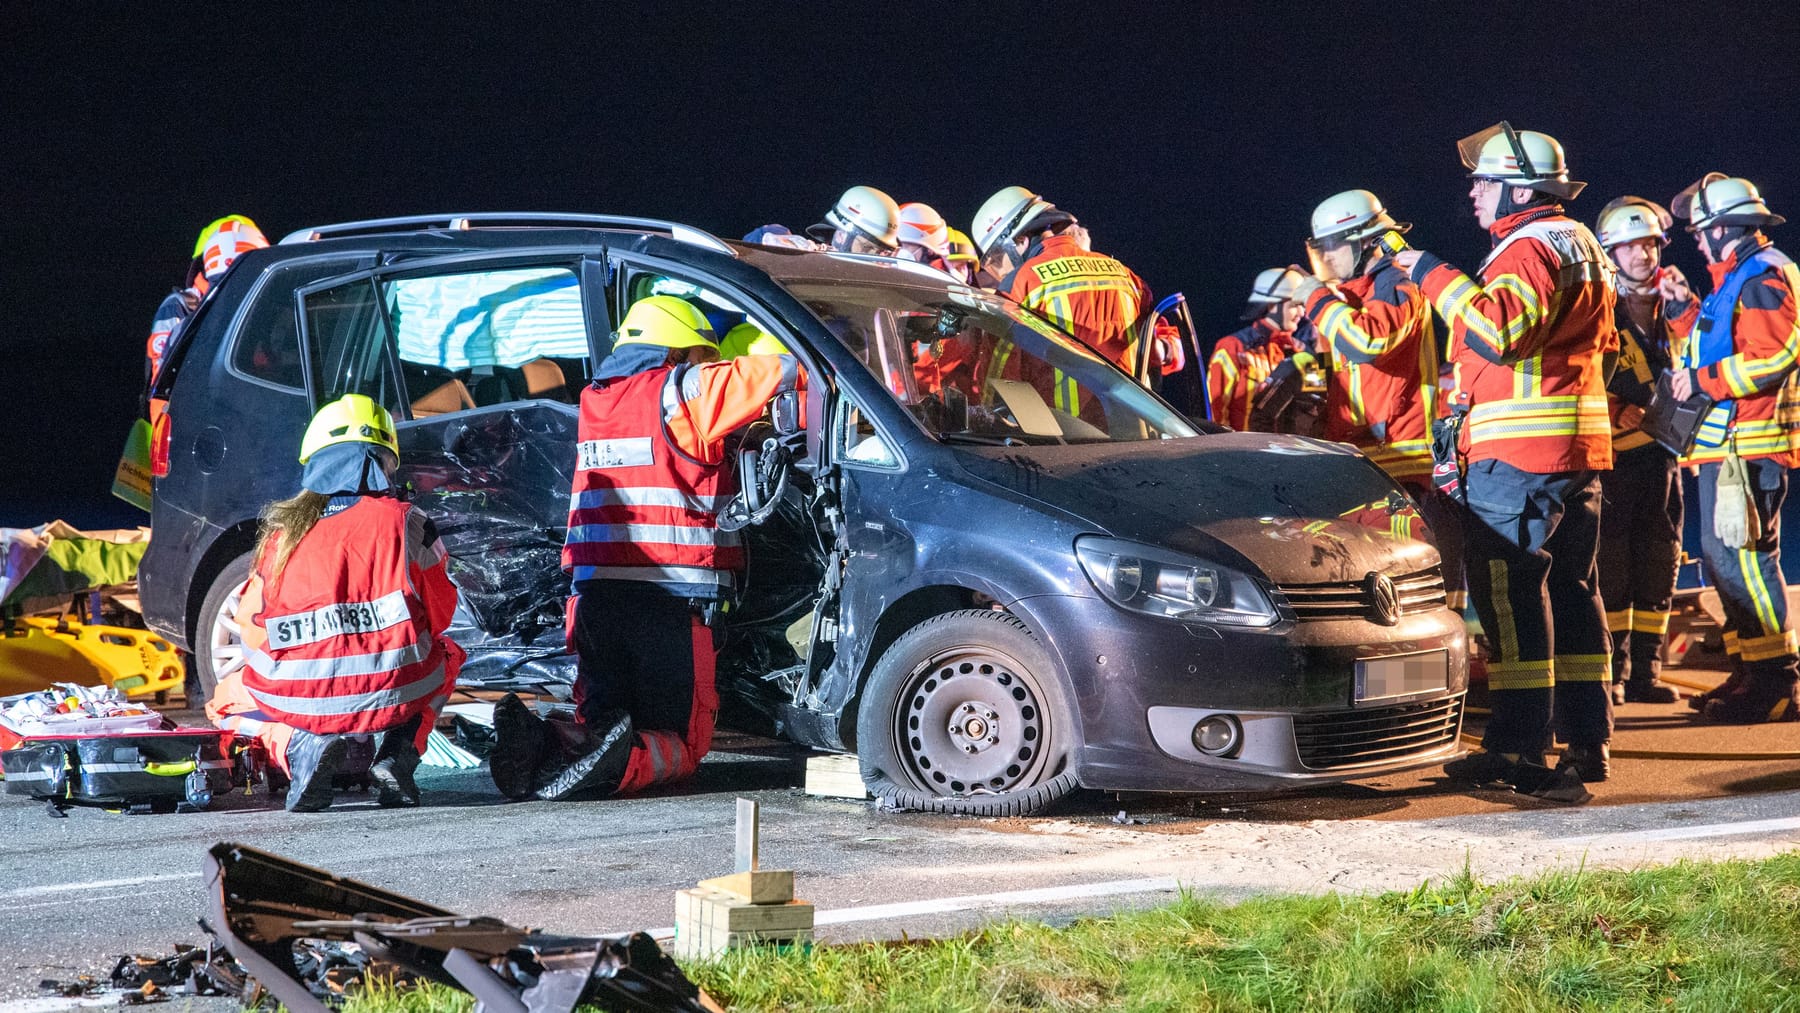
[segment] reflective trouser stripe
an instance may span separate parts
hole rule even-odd
[[[1741,638],[1738,642],[1738,648],[1744,661],[1761,661],[1793,654],[1800,653],[1800,635],[1791,630],[1785,632],[1754,638]]]
[[[1633,609],[1628,608],[1620,610],[1606,612],[1607,630],[1614,633],[1629,631],[1633,628]]]
[[[1535,661],[1488,661],[1487,666],[1488,686],[1493,690],[1508,690],[1549,688],[1555,684],[1555,662],[1547,659]]]
[[[1608,682],[1611,678],[1611,659],[1609,655],[1558,655],[1554,662],[1555,679],[1560,682],[1570,683],[1583,682]]]
[[[1634,609],[1631,622],[1631,631],[1662,635],[1666,634],[1671,618],[1671,612],[1667,610],[1656,610]]]
[[[1499,627],[1494,633],[1499,637],[1501,657],[1509,659],[1517,659],[1519,655],[1519,642],[1516,619],[1512,606],[1509,590],[1509,573],[1504,560],[1494,559],[1489,561],[1489,573],[1492,601]]]

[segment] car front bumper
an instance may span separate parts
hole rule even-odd
[[[1442,606],[1404,616],[1392,627],[1357,618],[1283,622],[1261,631],[1195,626],[1124,611],[1099,598],[1060,595],[1028,598],[1014,605],[1061,660],[1072,694],[1079,744],[1076,754],[1077,779],[1088,789],[1166,792],[1264,791],[1365,778],[1441,763],[1458,755],[1467,679],[1467,635],[1461,617]],[[1429,654],[1442,651],[1446,674],[1444,687],[1403,696],[1357,699],[1358,661]],[[1241,730],[1240,744],[1225,755],[1207,755],[1191,739],[1196,722],[1211,715],[1228,715]]]

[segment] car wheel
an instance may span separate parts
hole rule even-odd
[[[990,816],[1020,816],[1039,812],[1078,787],[1069,762],[1075,745],[1072,715],[1047,652],[1017,616],[990,610],[967,610],[938,615],[917,625],[895,641],[875,664],[858,710],[857,742],[864,781],[874,795],[902,808],[934,812]]]
[[[252,553],[245,553],[227,563],[215,577],[204,600],[194,636],[194,650],[190,658],[194,687],[199,696],[199,701],[189,700],[189,708],[201,707],[211,698],[220,680],[241,668],[244,663],[242,638],[237,616],[241,590],[249,578],[253,559]]]

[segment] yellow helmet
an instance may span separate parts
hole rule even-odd
[[[755,324],[745,322],[732,327],[720,342],[721,359],[730,359],[742,355],[770,354],[775,355],[788,354],[788,350],[777,338],[765,332]]]
[[[399,451],[393,419],[390,413],[368,396],[360,394],[348,394],[320,409],[309,423],[302,440],[299,462],[305,465],[313,455],[324,448],[344,443],[363,442],[385,447],[398,458]]]
[[[618,330],[616,345],[643,344],[675,349],[705,346],[717,349],[720,342],[710,323],[697,307],[683,299],[670,295],[653,295],[636,301],[628,310]]]
[[[978,263],[980,258],[973,242],[966,233],[954,228],[948,228],[947,233],[947,243],[948,251],[945,255],[946,260],[957,262]]]
[[[252,220],[243,215],[231,214],[217,219],[205,226],[198,236],[192,256],[198,258],[202,257],[208,242],[216,233],[229,227],[242,227],[260,237],[261,233]],[[267,245],[266,240],[261,245]]]

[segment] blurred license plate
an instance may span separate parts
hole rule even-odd
[[[1359,702],[1407,696],[1443,690],[1447,687],[1448,660],[1447,651],[1434,651],[1393,657],[1359,660],[1356,666],[1355,700]]]

